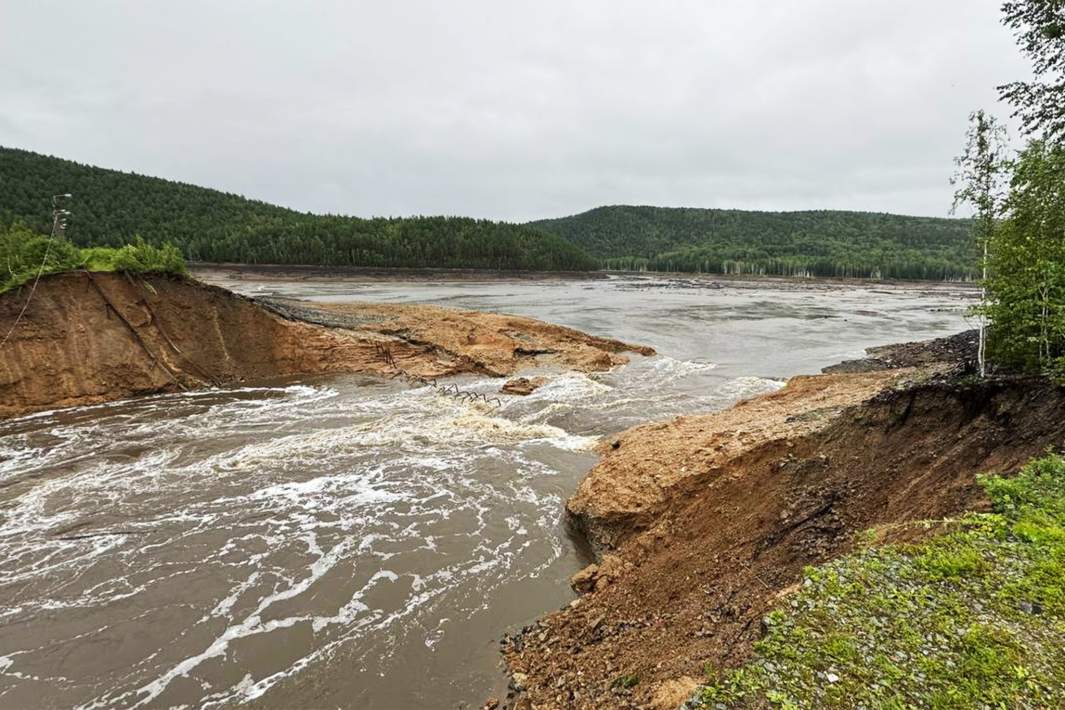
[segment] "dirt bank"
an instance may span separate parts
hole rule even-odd
[[[859,532],[878,527],[884,539],[910,539],[928,533],[906,521],[946,518],[985,505],[975,478],[978,473],[1011,471],[1052,444],[1065,441],[1065,388],[1044,381],[1006,380],[978,382],[958,377],[955,361],[913,369],[795,378],[783,391],[744,402],[726,412],[637,427],[605,442],[602,459],[569,502],[570,513],[599,546],[600,562],[575,577],[575,585],[588,592],[569,607],[549,615],[504,642],[505,659],[520,692],[511,706],[548,708],[677,707],[709,668],[731,667],[743,661],[762,632],[760,619],[796,585],[804,566],[823,562],[851,550]]]
[[[960,374],[971,374],[977,372],[978,331],[974,329],[951,336],[931,340],[867,348],[865,358],[847,361],[822,369],[826,373],[849,373],[868,372],[893,369],[936,366],[946,366]]]
[[[654,352],[531,319],[423,306],[385,305],[323,305],[294,302],[262,304],[191,279],[162,276],[137,277],[79,272],[43,278],[25,315],[0,353],[0,416],[13,416],[42,409],[102,402],[144,393],[164,392],[306,374],[345,372],[391,375],[398,369],[424,378],[469,373],[504,376],[528,365],[551,364],[588,371],[608,369],[626,361],[623,351]],[[26,300],[25,288],[0,295],[0,332],[8,332]]]
[[[677,417],[673,421],[641,425],[610,438],[598,447],[603,460],[587,475],[566,505],[570,516],[600,551],[618,547],[625,539],[649,527],[672,501],[702,487],[710,479],[729,474],[738,467],[745,466],[766,447],[771,448],[765,455],[771,456],[791,441],[826,428],[837,419],[842,410],[870,398],[907,373],[879,372],[860,375],[795,377],[779,392],[741,402],[726,410],[702,416]]]
[[[331,304],[279,299],[266,299],[256,302],[287,319],[317,324],[359,338],[368,338],[375,342],[386,339],[389,347],[399,347],[394,353],[401,367],[406,371],[426,376],[441,376],[472,372],[501,377],[531,365],[558,365],[587,372],[604,371],[627,362],[626,352],[654,355],[652,348],[594,336],[572,329],[525,317],[413,304]]]

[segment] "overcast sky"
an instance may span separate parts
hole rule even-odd
[[[995,101],[994,85],[1025,76],[1026,66],[998,19],[999,0],[630,0],[254,2],[0,0],[0,143],[98,165],[197,183],[304,210],[361,215],[457,214],[516,220],[571,214],[605,203],[764,209],[836,208],[944,216],[949,211],[951,159],[960,150],[967,114],[979,106],[1005,114]]]

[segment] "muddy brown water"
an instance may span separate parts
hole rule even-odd
[[[598,437],[650,419],[721,408],[743,397],[778,388],[782,378],[860,355],[866,346],[945,335],[967,326],[964,311],[972,292],[963,288],[728,282],[709,279],[624,277],[598,281],[560,280],[529,281],[231,280],[215,272],[211,279],[245,293],[351,301],[420,302],[523,314],[655,347],[660,354],[601,376],[554,372],[550,383],[529,397],[506,397],[499,409],[442,396],[431,389],[351,376],[266,383],[50,412],[0,423],[0,707],[214,707],[248,703],[262,707],[469,708],[504,689],[496,648],[501,634],[571,600],[567,578],[588,560],[579,542],[569,538],[562,520],[563,502],[595,459],[588,449]],[[502,380],[466,377],[463,386],[490,394]]]

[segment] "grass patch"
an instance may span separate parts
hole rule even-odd
[[[154,273],[182,274],[187,271],[183,257],[175,247],[169,244],[156,247],[137,237],[133,243],[117,248],[79,248],[69,242],[37,234],[18,224],[0,232],[0,293],[20,286],[35,279],[43,264],[43,275],[83,269],[96,272]]]
[[[981,481],[993,501],[994,513],[968,515],[956,530],[918,545],[896,545],[867,549],[807,572],[801,589],[765,618],[767,633],[756,645],[756,658],[743,667],[713,677],[687,705],[693,708],[777,707],[782,708],[1065,708],[1065,457],[1050,455],[1030,463],[1014,478],[987,477]]]

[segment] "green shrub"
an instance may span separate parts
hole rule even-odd
[[[132,243],[116,249],[96,247],[82,250],[85,261],[85,268],[95,271],[116,271],[132,273],[185,273],[186,269],[185,262],[179,251],[171,243],[157,247],[147,243],[137,235]]]
[[[0,233],[0,293],[34,280],[38,274],[50,274],[81,269],[109,272],[185,274],[186,266],[180,252],[171,245],[153,246],[136,237],[133,243],[117,248],[99,247],[80,249],[67,241],[36,234],[24,226],[16,224]]]

